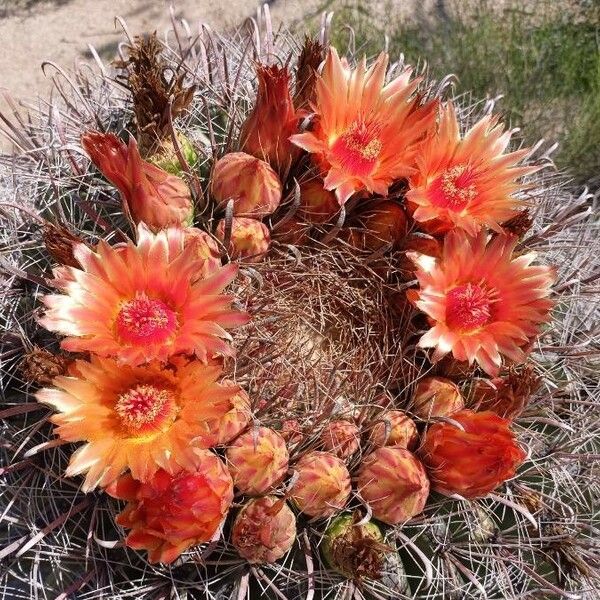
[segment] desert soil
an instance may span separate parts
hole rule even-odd
[[[51,61],[69,69],[77,62],[91,60],[88,44],[94,46],[102,58],[109,61],[115,56],[118,44],[123,38],[123,31],[115,16],[122,16],[132,34],[166,30],[170,25],[169,5],[173,3],[175,15],[186,19],[192,28],[203,22],[216,29],[221,30],[234,27],[256,13],[258,0],[175,0],[171,2],[155,0],[0,0],[0,89],[25,102],[40,94],[45,96],[50,86],[51,68],[45,76],[40,65],[45,61]],[[272,15],[275,22],[300,19],[316,12],[324,0],[276,0],[270,2]],[[0,98],[0,110],[7,106],[4,98]]]

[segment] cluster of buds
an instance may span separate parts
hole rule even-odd
[[[216,235],[219,240],[224,243],[228,242],[227,250],[233,259],[243,259],[251,262],[261,260],[270,247],[270,231],[260,219],[273,213],[279,206],[282,194],[282,186],[277,174],[266,162],[243,152],[236,152],[224,155],[215,165],[211,186],[212,193],[219,206],[224,209],[230,201],[233,207],[233,216],[228,228],[227,219],[223,219],[217,224]]]
[[[354,74],[331,48],[321,77],[315,72],[324,55],[321,45],[307,41],[299,64],[295,99],[292,94],[288,67],[257,65],[258,90],[254,106],[242,125],[237,150],[223,155],[211,168],[209,191],[218,220],[209,232],[193,227],[194,201],[180,168],[180,154],[190,166],[198,160],[194,147],[184,135],[175,132],[175,145],[165,142],[149,161],[143,159],[133,136],[126,145],[114,135],[91,132],[82,137],[83,147],[100,170],[119,189],[126,215],[156,232],[172,227],[185,229],[184,248],[197,259],[196,282],[218,272],[225,251],[233,261],[261,262],[271,248],[271,232],[264,220],[277,214],[291,189],[290,169],[298,166],[299,194],[297,213],[282,220],[278,239],[298,244],[307,240],[306,228],[327,229],[348,200],[349,225],[340,236],[350,246],[364,253],[403,252],[408,256],[396,268],[415,272],[422,288],[429,275],[425,265],[441,262],[448,249],[437,238],[456,226],[454,208],[473,201],[479,192],[466,165],[449,165],[433,179],[415,157],[418,148],[436,138],[434,133],[438,102],[423,103],[406,77],[384,86],[387,57],[381,56],[371,71],[361,66]],[[197,448],[192,468],[174,472],[163,466],[142,482],[124,474],[106,489],[110,494],[129,503],[116,520],[130,530],[126,542],[130,547],[148,550],[150,562],[171,562],[193,545],[213,540],[228,513],[235,492],[245,497],[231,527],[231,543],[250,564],[270,563],[286,555],[296,540],[296,518],[287,501],[308,518],[334,518],[323,540],[323,556],[330,567],[351,580],[381,577],[388,548],[377,524],[343,513],[352,493],[352,481],[346,460],[361,458],[355,477],[357,494],[369,507],[374,518],[390,526],[405,523],[423,511],[431,489],[468,498],[482,497],[513,475],[525,456],[509,427],[509,420],[521,413],[534,385],[533,375],[511,374],[476,384],[471,393],[478,412],[467,410],[458,385],[445,377],[427,377],[417,382],[408,410],[423,430],[420,447],[418,425],[402,410],[386,410],[377,415],[367,430],[368,454],[360,458],[360,430],[352,420],[340,418],[326,422],[313,449],[290,461],[289,447],[305,442],[295,423],[285,422],[280,433],[264,426],[251,428],[250,400],[244,391],[229,392],[226,403],[217,391],[203,404],[208,416],[195,419],[193,444],[208,448],[225,445],[225,463],[213,451]],[[440,287],[448,297],[443,307],[435,303],[443,293],[433,294],[431,315],[414,289],[410,300],[433,322],[456,326],[456,340],[488,324],[495,299],[489,289],[470,283]],[[135,321],[135,336],[147,321],[165,323],[176,330],[178,314],[167,313],[160,298],[135,298],[137,308],[122,319],[127,325],[150,307],[154,312]],[[66,264],[77,261],[71,249],[79,240],[56,228],[47,233],[46,247]],[[178,410],[167,389],[160,389],[152,396],[154,413],[161,425]],[[151,402],[139,392],[126,397],[128,409],[138,421]],[[39,354],[30,366],[58,372],[64,365]],[[493,219],[477,221],[470,217],[461,226],[472,236]],[[293,474],[286,497],[273,496],[291,470]],[[299,134],[299,125],[309,106],[313,112],[311,126]],[[404,204],[395,196],[401,180],[411,188]],[[301,173],[303,162],[297,160],[304,150],[312,155],[312,166]],[[367,107],[375,126],[368,126],[355,117]],[[454,352],[464,364],[472,338]],[[524,224],[514,218],[504,222],[505,229],[519,229]],[[396,113],[404,115],[398,135],[391,117]],[[442,356],[449,339],[441,331],[438,352]],[[191,101],[193,90],[180,98],[182,107]],[[479,358],[493,360],[484,344]],[[350,102],[360,90],[357,108]],[[220,324],[205,329],[222,332]]]

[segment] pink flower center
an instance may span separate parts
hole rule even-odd
[[[358,121],[350,126],[332,145],[331,150],[333,156],[348,173],[349,175],[358,177],[370,175],[374,169],[382,149],[382,143],[378,136],[377,127]]]
[[[493,290],[488,290],[477,284],[467,283],[469,284],[460,285],[449,291],[446,297],[446,324],[453,329],[464,332],[471,332],[487,324],[492,319],[492,306],[494,302],[494,294]]]
[[[149,298],[143,294],[126,302],[120,308],[116,321],[116,333],[122,341],[137,345],[163,342],[175,332],[177,321],[175,312],[160,300]]]
[[[177,411],[176,394],[171,390],[148,384],[139,384],[120,395],[117,400],[115,410],[119,417],[123,426],[131,433],[140,434],[161,429],[164,425],[169,425],[174,419]]]
[[[432,203],[436,206],[458,212],[466,208],[477,195],[477,191],[473,181],[473,172],[465,165],[458,165],[446,170],[433,181],[430,188],[430,198]]]

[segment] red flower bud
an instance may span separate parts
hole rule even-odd
[[[291,144],[288,138],[297,132],[299,119],[299,115],[294,107],[290,91],[290,75],[286,66],[282,67],[274,65],[268,66],[257,64],[258,89],[256,101],[252,111],[242,126],[240,138],[242,150],[268,162],[277,170],[282,171],[289,167],[299,153],[299,149]]]
[[[351,485],[349,472],[342,460],[327,452],[312,451],[304,455],[295,466],[298,478],[292,488],[291,495],[293,501],[299,510],[312,517],[326,517],[331,516],[343,509],[347,502],[351,492]]]
[[[229,469],[237,489],[248,495],[260,495],[266,493],[281,482],[287,471],[289,456],[285,441],[279,433],[267,427],[259,427],[248,431],[236,439],[227,450],[226,455]]]
[[[407,220],[404,210],[396,203],[392,201],[383,201],[378,203],[361,215],[360,221],[363,227],[363,242],[365,250],[375,251],[385,246],[396,247],[403,239],[406,234],[407,228]]]
[[[385,523],[393,525],[406,521],[422,511],[429,495],[430,485],[424,468],[420,461],[409,451],[398,447],[382,447],[365,457],[361,466],[358,477],[358,489],[362,497],[370,506],[375,517]]]
[[[437,423],[430,426],[425,434],[419,453],[428,471],[434,489],[446,493],[455,493],[470,499],[484,496],[515,475],[516,470],[526,457],[525,453],[519,446],[510,428],[510,422],[489,411],[477,413],[469,410],[463,410],[450,416],[463,428],[449,422]]]
[[[184,470],[173,475],[161,469],[146,483],[137,482],[128,474],[124,475],[105,490],[114,497],[128,501],[126,508],[116,517],[119,524],[131,530],[125,541],[127,546],[137,549],[147,549],[149,562],[170,563],[191,546],[209,541],[215,533],[225,517],[233,499],[233,483],[225,466],[219,457],[206,450],[197,450],[195,470],[189,472]]]

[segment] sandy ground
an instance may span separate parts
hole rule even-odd
[[[47,0],[40,2],[33,0],[5,0],[0,6],[0,89],[6,90],[13,96],[24,100],[46,92],[50,85],[41,68],[43,61],[52,61],[66,68],[72,67],[75,62],[90,59],[88,44],[92,44],[104,59],[109,60],[115,55],[117,45],[123,38],[122,28],[113,18],[118,15],[123,18],[132,34],[155,30],[162,31],[169,27],[169,5],[173,4],[175,15],[185,17],[192,27],[197,27],[200,21],[220,30],[236,26],[249,16],[255,14],[258,4],[256,0],[175,0],[171,2],[159,0]],[[318,9],[324,0],[276,0],[270,4],[274,21],[297,19]],[[0,109],[7,104],[0,98]]]

